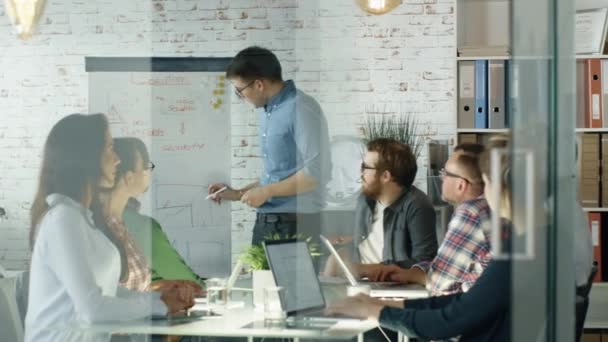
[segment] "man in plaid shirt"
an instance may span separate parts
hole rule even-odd
[[[456,147],[455,151],[440,172],[443,181],[442,188],[442,198],[455,207],[455,211],[448,225],[448,230],[435,258],[430,262],[421,262],[408,269],[403,269],[393,265],[386,266],[372,278],[376,280],[388,280],[406,283],[417,283],[425,285],[432,296],[444,295],[468,291],[486,267],[491,258],[490,249],[490,211],[483,194],[484,187],[478,165],[478,156],[483,150],[483,146],[476,144],[464,144]]]

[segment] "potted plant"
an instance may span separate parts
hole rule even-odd
[[[265,288],[277,286],[275,282],[266,257],[265,251],[262,245],[253,245],[249,247],[241,254],[240,259],[244,264],[247,264],[252,271],[253,302],[256,309],[260,309],[263,308],[263,292]],[[312,241],[311,237],[306,238],[300,234],[293,236],[283,236],[276,233],[265,236],[265,240],[271,240],[294,239],[301,240],[306,242],[311,255],[313,258],[321,256],[320,249],[318,243]]]
[[[409,145],[417,160],[424,145],[424,140],[423,136],[417,133],[419,124],[414,116],[407,114],[402,114],[397,117],[386,115],[378,115],[368,117],[363,128],[363,134],[365,143],[378,138],[388,138],[396,140],[404,144]]]

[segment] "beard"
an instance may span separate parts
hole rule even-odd
[[[362,193],[367,197],[374,200],[377,200],[381,192],[382,191],[381,186],[379,179],[379,177],[375,177],[371,182],[366,182],[362,177]]]

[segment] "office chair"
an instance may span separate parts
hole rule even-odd
[[[588,308],[589,304],[589,295],[593,282],[593,280],[598,271],[598,264],[594,260],[591,270],[591,272],[588,278],[588,282],[584,286],[577,288],[576,298],[575,317],[575,327],[576,337],[575,341],[580,341],[582,334]]]
[[[24,337],[24,330],[17,303],[16,296],[16,278],[0,278],[0,331],[2,331],[2,339],[8,341],[23,341]]]

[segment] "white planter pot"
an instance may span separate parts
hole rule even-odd
[[[276,285],[274,278],[270,270],[253,270],[252,274],[253,290],[253,301],[254,307],[256,311],[263,311],[264,301],[264,289],[268,287],[275,287]]]

